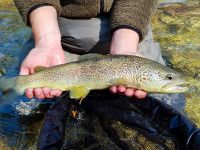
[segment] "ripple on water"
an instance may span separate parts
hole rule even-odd
[[[23,22],[20,15],[14,7],[12,0],[1,0],[0,3],[0,73],[3,73],[3,77],[11,77],[17,75],[19,70],[18,65],[17,67],[19,58],[23,53],[22,46],[28,39],[31,35],[30,28],[27,28]],[[2,145],[2,143],[6,150],[9,147],[13,148],[26,149],[33,144],[36,138],[38,133],[39,125],[41,121],[38,117],[27,122],[24,118],[25,123],[22,122],[23,115],[19,113],[16,109],[16,105],[20,103],[19,99],[0,107],[0,150]],[[21,96],[20,100],[25,103],[27,99]],[[26,123],[32,122],[31,126],[26,124]],[[6,70],[6,72],[2,72],[1,70]]]

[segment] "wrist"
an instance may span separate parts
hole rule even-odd
[[[45,52],[45,53],[49,53],[50,54],[54,53],[54,54],[60,51],[63,51],[61,44],[61,41],[59,40],[60,38],[49,33],[49,34],[43,37],[35,43],[35,46],[36,50],[42,51],[41,50]]]
[[[113,34],[111,45],[110,52],[112,54],[127,54],[136,53],[137,51],[139,41],[139,37],[138,33],[132,30],[128,29],[118,29],[120,30],[116,30]]]
[[[30,17],[30,20],[34,37],[35,43],[35,47],[41,48],[45,50],[51,49],[57,47],[60,49],[61,45],[61,35],[58,24],[57,17],[57,13],[54,7],[50,6],[45,6],[38,8],[32,12],[31,13],[29,17]]]
[[[51,33],[42,34],[44,35],[36,39],[35,40],[35,46],[38,47],[42,48],[49,47],[61,47],[61,35],[59,34],[54,33],[56,32],[49,32]]]

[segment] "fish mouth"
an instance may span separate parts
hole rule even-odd
[[[184,83],[182,83],[174,85],[174,83],[169,83],[165,85],[161,88],[164,92],[171,93],[183,93],[188,91],[189,89],[188,84]]]

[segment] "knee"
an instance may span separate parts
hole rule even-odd
[[[99,19],[95,18],[91,19],[73,19],[59,18],[59,25],[62,37],[62,40],[61,40],[63,48],[68,51],[76,52],[81,53],[87,53],[91,51],[95,53],[95,49],[102,48],[105,46],[109,45],[110,41],[109,28],[108,19]],[[101,49],[97,50],[100,51],[100,50]]]

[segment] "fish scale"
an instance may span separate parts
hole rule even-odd
[[[154,61],[144,58],[136,56],[122,55],[110,55],[90,54],[81,56],[78,61],[48,68],[40,68],[40,71],[28,76],[18,76],[13,78],[0,80],[0,89],[3,91],[7,91],[12,90],[19,94],[23,94],[26,88],[37,88],[46,87],[54,89],[58,89],[64,91],[70,91],[70,97],[77,99],[82,99],[86,97],[90,90],[98,90],[107,88],[111,86],[119,85],[123,85],[131,88],[135,88],[143,90],[148,92],[169,93],[177,93],[186,92],[189,88],[182,85],[187,82],[182,74]]]

